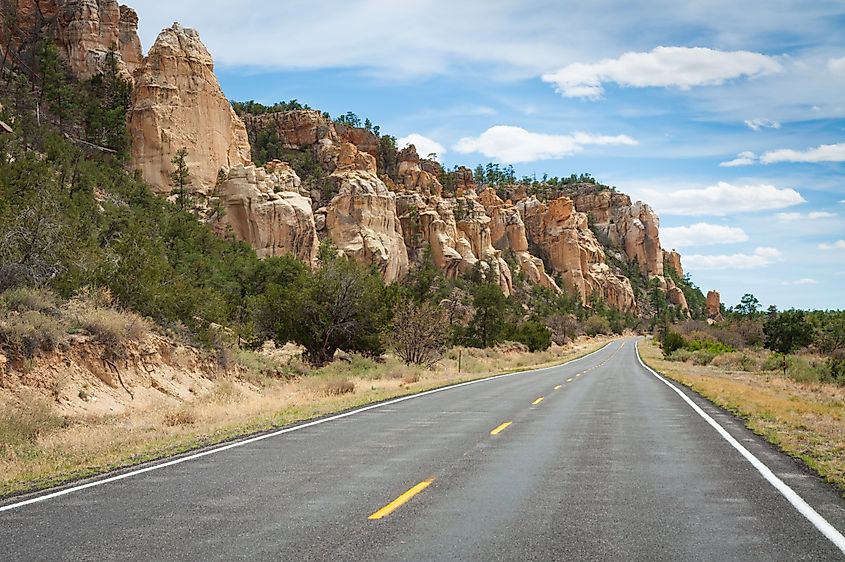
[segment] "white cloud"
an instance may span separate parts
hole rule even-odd
[[[845,249],[845,240],[840,239],[835,242],[830,244],[826,243],[819,244],[819,249],[826,250],[841,250]]]
[[[840,58],[832,58],[828,60],[828,68],[831,73],[835,75],[845,76],[845,57]]]
[[[416,133],[415,132],[397,140],[397,146],[401,149],[413,144],[415,147],[419,156],[424,158],[433,153],[440,157],[448,152],[445,147],[432,139]]]
[[[530,162],[538,160],[561,158],[582,151],[585,146],[594,145],[624,145],[629,146],[638,145],[637,141],[625,135],[607,136],[579,132],[569,135],[553,135],[531,132],[519,127],[499,125],[489,128],[477,137],[463,137],[453,148],[458,152],[464,154],[478,152],[489,158],[494,158],[501,162],[511,163]]]
[[[722,162],[718,165],[721,167],[733,167],[751,165],[757,163],[757,156],[754,152],[748,151],[740,152],[735,159],[730,161]]]
[[[754,118],[756,119],[744,120],[745,125],[752,129],[752,130],[757,131],[762,128],[781,129],[781,123],[777,121],[768,119],[760,118]]]
[[[841,162],[845,161],[845,143],[839,143],[837,144],[823,145],[802,151],[789,149],[783,149],[766,152],[760,157],[760,161],[764,164],[769,164],[783,162],[801,162],[806,163],[829,162]]]
[[[782,282],[782,285],[787,286],[798,286],[815,285],[819,283],[816,280],[811,278],[804,278],[791,281],[786,281]]]
[[[785,213],[779,213],[775,216],[778,221],[785,222],[792,222],[804,220],[814,220],[837,217],[837,215],[833,213],[822,211],[815,211],[817,212],[801,213],[797,212]]]
[[[688,226],[676,227],[665,227],[660,229],[660,235],[664,248],[680,248],[689,246],[726,244],[744,242],[749,239],[746,233],[740,228],[704,223],[699,223]]]
[[[737,186],[726,182],[719,182],[714,185],[697,189],[688,189],[669,191],[644,188],[637,195],[644,200],[650,201],[660,212],[673,215],[704,216],[723,216],[736,213],[781,209],[805,202],[804,198],[796,190],[789,188],[778,188],[772,185],[758,184]]]
[[[754,250],[753,254],[744,254],[740,253],[727,255],[694,255],[684,256],[684,260],[685,268],[693,270],[750,269],[768,266],[776,262],[781,260],[782,256],[781,252],[775,248],[763,247],[759,247]]]
[[[595,64],[573,63],[555,72],[542,75],[543,81],[555,84],[556,90],[566,97],[584,97],[594,99],[600,98],[604,92],[603,83],[612,82],[624,87],[677,87],[683,90],[696,86],[723,84],[727,80],[743,77],[755,77],[780,72],[784,69],[774,58],[762,54],[745,51],[720,51],[707,48],[669,47],[658,47],[649,52],[628,52],[616,59],[605,59]]]

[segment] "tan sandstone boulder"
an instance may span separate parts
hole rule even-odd
[[[244,125],[234,112],[222,91],[215,75],[212,58],[200,40],[198,33],[176,23],[170,28],[163,30],[135,75],[135,86],[129,114],[129,128],[133,138],[130,166],[141,171],[144,180],[160,192],[169,192],[171,188],[170,173],[173,168],[171,161],[178,150],[184,146],[187,150],[186,161],[190,170],[192,191],[200,193],[209,193],[215,185],[219,170],[250,164],[250,149]]]

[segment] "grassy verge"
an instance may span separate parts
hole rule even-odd
[[[191,402],[132,411],[119,416],[64,418],[51,413],[50,406],[42,400],[32,400],[22,408],[0,410],[0,497],[34,491],[122,468],[175,455],[259,432],[385,400],[492,375],[559,364],[593,352],[610,341],[595,339],[536,353],[504,350],[461,349],[462,373],[457,372],[458,351],[454,350],[433,370],[407,366],[393,358],[381,363],[356,355],[289,381],[255,373],[246,377],[221,379],[204,395]]]
[[[816,382],[801,382],[785,377],[777,371],[739,371],[711,366],[704,366],[665,360],[661,351],[651,339],[640,343],[640,355],[648,365],[662,374],[684,385],[743,419],[751,430],[777,446],[786,453],[805,462],[808,466],[841,491],[845,491],[845,400],[845,389],[835,384]]]

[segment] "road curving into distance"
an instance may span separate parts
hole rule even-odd
[[[637,355],[635,338],[615,341],[596,353],[562,366],[493,378],[376,405],[109,478],[0,505],[0,560],[142,559],[409,560],[844,560],[845,503],[833,489],[742,427],[736,419],[642,366]]]

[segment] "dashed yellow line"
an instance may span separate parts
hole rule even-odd
[[[497,427],[490,432],[490,434],[494,436],[499,434],[509,427],[513,422],[509,421],[502,424]]]
[[[562,385],[556,385],[554,388],[554,390],[560,390],[562,387]]]
[[[565,382],[570,383],[574,381],[574,378],[570,378]]]
[[[541,398],[537,398],[532,404],[533,405],[537,405],[541,403],[544,399],[544,397],[539,397]]]
[[[432,476],[416,485],[368,517],[369,520],[377,520],[385,517],[406,503],[412,498],[427,488],[436,478]]]

